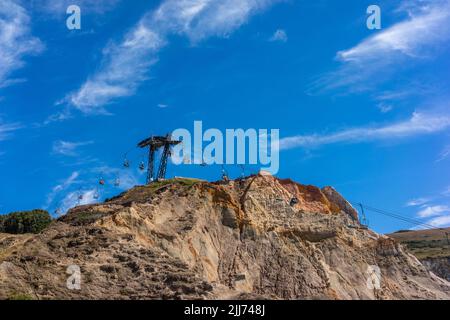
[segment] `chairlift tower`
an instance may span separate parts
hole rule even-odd
[[[143,148],[148,148],[149,150],[148,160],[147,175],[146,183],[149,184],[154,181],[157,181],[165,178],[167,166],[167,161],[171,154],[171,147],[177,145],[182,142],[177,140],[172,140],[171,135],[167,134],[166,136],[152,136],[138,143],[138,147]],[[155,175],[154,167],[155,165],[155,153],[161,148],[163,148],[158,170],[156,177]]]
[[[363,205],[361,203],[357,204],[359,205],[361,209],[360,218],[360,224],[362,228],[367,229],[369,224],[369,223],[366,216]]]

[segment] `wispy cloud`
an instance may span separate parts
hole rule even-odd
[[[88,145],[93,143],[93,141],[77,142],[73,142],[63,141],[59,140],[59,141],[54,142],[52,149],[52,153],[67,156],[77,156],[78,154],[77,149],[80,147]]]
[[[286,31],[282,29],[277,29],[274,33],[269,39],[269,41],[274,42],[287,42],[288,38]]]
[[[159,50],[168,44],[168,35],[176,34],[188,37],[193,44],[212,36],[226,37],[246,22],[253,15],[263,10],[273,3],[281,0],[165,0],[157,9],[144,15],[138,23],[126,33],[121,42],[109,44],[103,51],[101,66],[97,72],[89,76],[79,89],[66,96],[65,102],[84,113],[89,114],[106,113],[105,106],[113,102],[118,98],[129,96],[134,94],[141,83],[148,79],[151,66],[157,62]]]
[[[428,206],[424,206],[422,210],[417,213],[417,217],[422,218],[426,218],[426,224],[436,227],[436,228],[441,227],[446,227],[450,226],[450,207],[446,205],[430,205]]]
[[[417,216],[422,218],[426,218],[444,214],[445,213],[450,213],[450,207],[443,205],[435,205],[431,206],[426,206],[421,210],[417,213]]]
[[[4,123],[0,117],[0,141],[4,140],[10,137],[11,134],[15,131],[21,128],[21,125],[18,123]]]
[[[139,184],[139,178],[135,171],[131,169],[120,169],[108,166],[97,166],[99,167],[94,167],[90,170],[93,174],[100,175],[105,179],[106,179],[108,184],[114,184],[115,182],[119,182],[119,186],[114,186],[121,190],[127,190]]]
[[[152,24],[163,33],[176,33],[186,35],[194,44],[204,39],[212,36],[227,37],[233,32],[247,22],[250,17],[263,11],[273,4],[283,0],[166,0],[161,5],[151,16]]]
[[[417,57],[423,54],[423,50],[429,46],[446,41],[450,35],[450,29],[444,28],[450,16],[450,3],[447,1],[439,1],[429,2],[425,5],[417,8],[417,12],[410,12],[411,16],[408,20],[397,23],[389,28],[366,39],[353,48],[338,52],[337,56],[341,60],[347,62],[367,62],[375,60],[388,60],[389,56],[395,54],[399,54],[413,57]]]
[[[47,117],[47,119],[41,123],[35,123],[35,126],[39,128],[40,127],[46,126],[52,123],[57,122],[61,122],[72,118],[73,116],[70,109],[66,104],[61,111],[60,109],[58,112],[57,112]],[[55,104],[57,106],[65,104],[65,100],[61,101],[60,101]]]
[[[413,207],[419,207],[418,211],[416,214],[417,218],[426,219],[425,223],[432,226],[437,227],[441,227],[450,226],[450,206],[441,203],[447,203],[450,195],[450,187],[442,192],[437,192],[430,196],[422,197],[410,200],[406,204],[406,206]]]
[[[415,112],[410,119],[383,126],[369,126],[353,128],[340,131],[329,134],[324,134],[302,135],[284,138],[280,140],[280,149],[290,149],[298,147],[317,147],[323,145],[338,143],[354,143],[381,140],[388,140],[411,137],[421,135],[430,134],[443,131],[450,128],[450,116],[419,113]]]
[[[438,160],[437,158],[436,162],[440,162],[450,157],[450,145],[447,145],[442,151],[439,155]]]
[[[432,51],[450,39],[450,30],[447,26],[450,15],[450,0],[422,1],[410,1],[415,5],[403,6],[399,10],[407,11],[409,17],[365,39],[352,48],[338,52],[336,57],[342,64],[337,70],[322,77],[313,85],[313,90],[326,90],[344,87],[357,91],[364,90],[392,72],[388,66],[394,66],[397,70],[401,62],[430,57]]]
[[[380,102],[377,106],[380,111],[380,112],[385,113],[386,113],[390,112],[393,108],[391,104],[381,103]]]
[[[9,79],[14,71],[24,66],[24,56],[36,54],[43,50],[43,45],[39,39],[32,36],[30,28],[30,18],[24,8],[18,4],[18,1],[10,0],[2,0],[0,3],[0,88],[8,86],[18,82],[24,81],[24,79]]]
[[[61,192],[66,190],[75,183],[76,183],[79,176],[80,175],[78,171],[74,171],[69,177],[59,184],[52,188],[51,192],[47,195],[47,198],[45,208],[48,208],[52,203],[57,195]]]
[[[97,203],[100,201],[96,198],[97,190],[95,189],[85,190],[75,191],[68,193],[62,200],[58,208],[61,214],[65,214],[70,209],[78,205],[84,205]]]
[[[425,204],[430,201],[430,198],[418,198],[410,200],[406,203],[406,206],[412,207],[415,206],[420,206]]]
[[[417,218],[426,219],[425,223],[432,226],[436,227],[446,227],[450,226],[450,206],[447,204],[448,200],[448,196],[450,196],[450,187],[443,191],[444,192],[436,193],[431,196],[424,197],[409,201],[408,205],[412,206],[416,206],[420,207],[419,211],[416,214]],[[437,204],[437,202],[441,204]]]
[[[431,225],[435,227],[446,227],[450,226],[450,213],[449,215],[445,215],[434,218],[427,221],[427,224]]]
[[[65,214],[69,209],[79,205],[98,203],[107,193],[112,192],[127,190],[139,184],[139,178],[133,169],[119,169],[107,166],[97,166],[87,170],[77,170],[72,172],[70,176],[53,187],[47,195],[44,208],[49,208],[56,209],[57,214]],[[105,180],[107,189],[98,186],[98,178],[100,177]]]

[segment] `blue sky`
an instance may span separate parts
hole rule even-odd
[[[94,194],[98,192],[102,200],[146,180],[136,167],[145,154],[134,145],[149,134],[163,134],[178,128],[192,129],[194,120],[202,120],[204,128],[278,128],[281,136],[280,177],[289,177],[303,184],[332,185],[348,199],[396,212],[438,226],[450,226],[450,128],[449,89],[450,0],[377,1],[187,0],[138,1],[110,0],[30,1],[2,0],[0,4],[0,178],[0,212],[40,208],[65,210],[76,204],[78,195],[85,194],[82,203],[95,202]],[[220,179],[220,166],[170,166],[169,176],[192,176],[213,180]],[[371,227],[380,232],[387,232],[414,226],[368,212]],[[368,30],[366,8],[372,4],[381,6],[382,30]],[[68,30],[66,8],[75,3],[81,8],[82,30]],[[120,166],[126,152],[133,166],[127,171]],[[238,167],[226,168],[233,177],[241,175]],[[97,187],[99,176],[107,180],[106,187]],[[112,186],[116,177],[122,181],[119,187]]]

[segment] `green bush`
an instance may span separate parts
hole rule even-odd
[[[0,232],[7,233],[15,234],[34,233],[39,233],[45,229],[49,225],[52,220],[50,215],[46,210],[37,210],[17,212],[10,213],[6,215],[0,215]]]

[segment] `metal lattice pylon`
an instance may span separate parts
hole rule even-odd
[[[143,148],[149,148],[148,164],[147,173],[147,179],[146,183],[149,184],[154,181],[166,178],[165,177],[167,169],[167,163],[168,159],[171,155],[170,147],[177,145],[182,142],[177,140],[172,140],[170,133],[165,136],[152,136],[142,141],[138,145],[138,147]],[[155,175],[155,153],[161,148],[163,148],[162,155],[160,161],[156,177]]]
[[[357,204],[359,205],[361,209],[360,218],[360,222],[361,226],[365,227],[366,228],[367,228],[369,224],[365,213],[363,205],[361,203]]]

